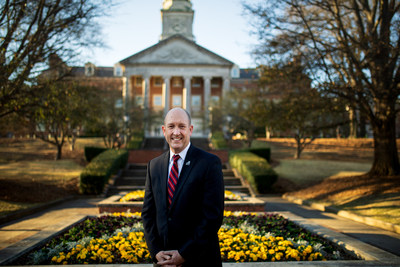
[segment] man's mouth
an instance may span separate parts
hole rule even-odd
[[[178,141],[182,140],[182,137],[171,137],[171,140],[174,141]]]

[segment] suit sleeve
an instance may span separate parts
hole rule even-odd
[[[152,182],[150,168],[151,170],[151,161],[148,165],[147,170],[145,186],[145,194],[142,211],[142,217],[144,229],[144,234],[146,242],[152,258],[153,260],[157,259],[155,257],[158,252],[161,251],[162,244],[160,236],[157,229],[156,218],[156,208],[154,196],[152,188]]]
[[[195,231],[195,236],[186,243],[179,251],[179,252],[183,258],[194,258],[198,257],[199,252],[206,250],[210,240],[217,238],[217,234],[223,220],[224,202],[224,186],[221,162],[218,157],[212,157],[212,160],[208,161],[208,168],[205,174],[204,192],[205,192],[202,204],[201,212],[202,216]]]

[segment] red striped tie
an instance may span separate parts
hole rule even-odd
[[[177,161],[179,160],[180,156],[177,154],[173,156],[173,164],[169,175],[168,184],[168,199],[169,205],[171,204],[173,197],[176,185],[177,185],[178,177],[179,177],[179,173]]]

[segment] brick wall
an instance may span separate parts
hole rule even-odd
[[[163,150],[130,150],[128,162],[131,163],[146,163],[146,164],[152,159],[160,155],[165,151]],[[228,162],[228,151],[224,150],[214,150],[210,151],[207,151],[218,156],[223,164]]]

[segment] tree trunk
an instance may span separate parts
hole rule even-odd
[[[75,150],[75,146],[76,142],[77,139],[75,134],[73,133],[71,137],[70,146],[70,150],[73,151]]]
[[[391,176],[400,174],[400,166],[397,147],[395,130],[396,126],[395,120],[396,116],[394,115],[390,116],[386,116],[382,115],[380,118],[376,116],[374,121],[371,121],[374,135],[374,159],[372,167],[369,173],[370,175],[383,176]]]
[[[366,118],[364,114],[362,113],[360,113],[360,121],[358,126],[359,131],[358,133],[358,137],[365,138],[367,137],[366,126]]]
[[[355,114],[356,114],[355,110],[354,108],[350,106],[349,109],[348,114],[349,112],[350,127],[349,138],[356,138],[357,136],[357,122]]]
[[[60,160],[62,157],[62,148],[63,144],[57,144],[57,149],[56,160]]]
[[[301,154],[304,148],[303,143],[302,145],[301,138],[297,135],[295,136],[296,144],[296,152],[294,156],[295,159],[300,159]]]

